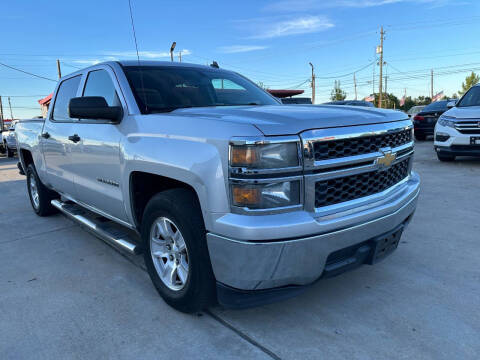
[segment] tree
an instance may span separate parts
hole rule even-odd
[[[461,96],[473,86],[480,82],[480,76],[475,74],[472,70],[472,73],[468,76],[466,77],[465,82],[462,83],[462,89],[458,92],[460,96]]]
[[[257,85],[261,88],[265,90],[267,89],[267,87],[262,81],[258,81],[260,82],[257,82]]]
[[[334,89],[332,90],[331,95],[331,99],[332,101],[341,100],[345,100],[346,96],[347,96],[346,92],[341,89],[340,85],[340,81],[335,81]]]
[[[387,93],[383,93],[382,96],[382,107],[388,109],[399,109],[400,107],[400,102],[398,98],[394,95],[390,93],[386,94]],[[378,94],[375,94],[375,104],[378,104],[379,96]]]

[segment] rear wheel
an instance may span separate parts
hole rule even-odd
[[[200,208],[196,196],[190,191],[186,189],[172,189],[157,194],[149,201],[144,212],[141,231],[144,247],[144,258],[150,278],[161,296],[168,304],[180,311],[189,313],[199,311],[211,305],[215,299],[215,281],[206,244],[206,233]]]
[[[423,141],[426,140],[426,136],[425,134],[416,132],[415,135],[415,139],[419,141]]]
[[[13,151],[8,148],[7,149],[7,157],[10,158],[14,157],[14,151]]]
[[[58,193],[55,192],[47,188],[40,180],[36,172],[36,170],[33,164],[28,165],[26,174],[27,178],[27,188],[31,204],[33,209],[37,215],[42,216],[47,216],[53,214],[58,210],[51,205],[51,201],[59,197]]]
[[[440,161],[445,162],[450,162],[455,160],[455,155],[447,154],[443,154],[439,152],[437,152],[437,157]]]

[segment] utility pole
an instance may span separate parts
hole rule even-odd
[[[176,46],[176,42],[174,41],[171,46],[170,51],[170,55],[172,63],[173,61],[173,53]]]
[[[312,104],[315,104],[315,78],[314,67],[312,63],[310,62],[308,63],[310,64],[312,71],[311,78],[312,96],[312,100],[311,98]]]
[[[383,77],[385,78],[385,108],[388,108],[389,102],[388,94],[388,90],[387,86],[388,76]]]
[[[433,88],[433,68],[431,71],[431,100],[433,103],[433,95],[434,97]]]
[[[375,91],[375,70],[377,58],[376,49],[375,47],[374,52],[374,58],[373,69],[372,86],[372,93],[374,97]]]
[[[179,62],[182,62],[182,52],[180,49],[179,54]]]
[[[8,97],[8,101],[10,110],[11,117],[11,121],[13,121],[13,114],[11,104],[10,97]]]
[[[377,51],[380,55],[380,64],[379,62],[380,67],[379,82],[380,80],[379,87],[379,94],[378,107],[382,109],[382,92],[383,72],[383,47],[384,35],[385,33],[382,25],[381,30],[381,36],[379,49]]]
[[[0,131],[3,131],[4,127],[4,119],[3,110],[2,99],[0,95]]]
[[[57,58],[57,65],[58,77],[60,78],[62,77],[61,72],[60,62]]]
[[[355,94],[355,100],[357,100],[357,86],[355,72],[353,75],[354,84]]]

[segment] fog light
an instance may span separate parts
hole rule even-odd
[[[447,141],[450,137],[450,135],[441,132],[437,132],[435,137],[435,141],[442,142],[443,142]]]

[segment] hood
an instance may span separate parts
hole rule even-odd
[[[458,119],[480,119],[480,106],[474,106],[470,107],[454,107],[444,113],[445,115],[454,117]]]
[[[179,109],[169,113],[173,115],[206,118],[215,118],[222,121],[251,124],[258,128],[265,135],[288,135],[297,134],[305,130],[336,127],[375,124],[408,119],[407,115],[400,111],[386,110],[366,107],[344,106],[283,105],[267,105],[263,106],[240,106],[210,107]]]

